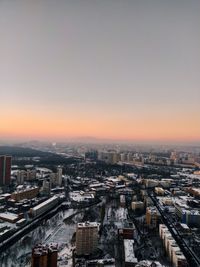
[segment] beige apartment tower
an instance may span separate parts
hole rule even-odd
[[[86,222],[82,223],[78,223],[77,225],[76,234],[76,254],[79,255],[89,255],[94,252],[97,248],[98,240],[98,236],[99,228],[100,224],[95,222]]]

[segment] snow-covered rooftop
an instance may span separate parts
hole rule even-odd
[[[76,225],[80,228],[87,227],[98,227],[101,225],[99,223],[95,222],[84,222],[83,223],[79,223]]]
[[[14,221],[18,219],[18,216],[17,215],[13,213],[6,212],[4,213],[0,213],[0,218],[3,220]]]
[[[41,203],[33,208],[31,209],[36,210],[38,210],[44,206],[48,205],[50,203],[56,199],[58,199],[58,197],[56,196],[54,196],[49,199]]]
[[[128,263],[135,263],[139,262],[137,260],[137,258],[135,258],[134,247],[133,248],[134,243],[134,240],[128,239],[124,239],[124,246],[125,258],[125,262]]]

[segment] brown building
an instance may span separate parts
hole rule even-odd
[[[11,180],[11,161],[12,157],[10,156],[0,156],[0,185],[9,185]]]
[[[37,244],[32,250],[32,256],[31,267],[57,267],[58,248],[58,245],[56,244],[52,244],[52,243],[48,245]]]
[[[186,190],[185,191],[195,197],[200,197],[200,189],[199,188],[195,188],[189,187],[191,188],[186,188]]]
[[[76,254],[79,255],[89,255],[96,251],[98,241],[99,223],[93,222],[86,222],[84,223],[79,223],[77,224],[76,235]]]
[[[124,239],[134,239],[135,229],[136,228],[123,228],[118,230],[118,234]]]
[[[30,188],[26,188],[15,192],[11,194],[11,198],[15,200],[15,201],[19,201],[25,199],[30,199],[34,198],[38,195],[39,191],[39,187],[34,187]]]
[[[13,213],[7,212],[3,212],[5,213],[0,213],[0,220],[5,221],[11,223],[15,223],[19,220],[19,216]]]

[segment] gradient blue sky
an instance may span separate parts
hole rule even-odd
[[[0,138],[25,139],[33,138],[64,139],[68,137],[91,136],[102,138],[137,140],[168,140],[196,141],[200,140],[200,15],[200,1],[196,0],[120,0],[60,0],[56,1],[48,0],[37,1],[33,0],[0,0],[0,101]]]

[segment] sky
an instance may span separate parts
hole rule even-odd
[[[64,140],[68,138],[73,138],[89,136],[102,139],[141,141],[186,142],[200,142],[200,1],[196,0],[85,0],[0,0],[0,139],[21,140],[37,139],[46,140]]]

